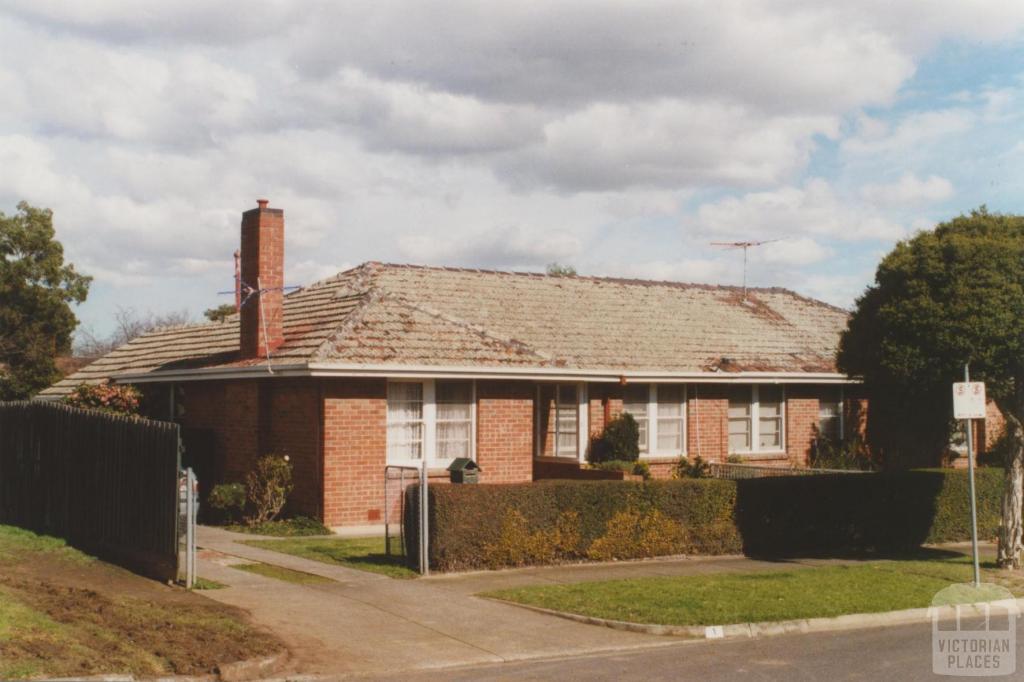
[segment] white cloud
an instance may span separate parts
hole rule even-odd
[[[984,0],[981,6],[943,0],[924,13],[916,0],[849,2],[743,0],[624,3],[598,0],[480,6],[472,2],[183,2],[143,5],[125,0],[8,0],[0,11],[0,203],[6,211],[22,198],[55,209],[59,236],[80,268],[97,275],[95,310],[110,309],[111,296],[141,307],[166,298],[163,283],[174,281],[174,306],[209,307],[230,283],[230,256],[238,241],[239,214],[260,195],[286,210],[289,283],[304,283],[366,259],[538,268],[552,260],[570,260],[582,271],[707,281],[739,281],[738,263],[707,247],[708,238],[787,238],[758,252],[751,275],[791,283],[855,238],[893,240],[911,220],[930,218],[896,210],[910,202],[942,201],[959,177],[925,163],[903,163],[911,152],[1017,117],[1020,89],[983,84],[944,109],[912,111],[896,121],[886,108],[899,101],[922,56],[945,41],[1012,41],[1020,34],[1024,4]],[[886,162],[886,172],[846,180],[804,178],[822,146],[851,168]],[[909,174],[889,185],[893,167]]]
[[[853,204],[847,203],[837,196],[827,181],[819,178],[809,180],[801,187],[789,186],[771,191],[750,193],[700,205],[695,216],[684,223],[685,228],[699,230],[731,239],[771,239],[806,236],[828,237],[841,240],[896,239],[903,235],[904,229],[884,216]]]
[[[953,195],[954,191],[953,184],[947,179],[934,174],[922,179],[911,173],[904,173],[897,181],[887,184],[868,184],[861,188],[861,193],[864,198],[871,202],[882,205],[903,205],[936,202],[947,199]]]
[[[778,181],[807,163],[815,135],[835,136],[840,123],[835,117],[762,117],[739,106],[707,101],[662,100],[639,105],[596,104],[548,123],[544,128],[545,142],[504,158],[498,164],[499,174],[518,184],[529,186],[539,184],[574,190],[602,190],[636,186],[669,188],[714,183],[737,185],[765,184]]]
[[[951,108],[940,110],[915,112],[906,116],[894,127],[888,130],[883,130],[868,118],[860,119],[868,125],[857,134],[844,140],[841,145],[842,150],[850,155],[898,154],[912,149],[933,140],[944,138],[966,132],[976,124],[977,116],[973,111],[965,108]]]

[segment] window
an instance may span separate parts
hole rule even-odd
[[[647,453],[649,449],[648,433],[649,429],[649,417],[650,387],[645,384],[631,384],[626,386],[623,403],[623,410],[631,415],[636,419],[639,429],[639,449],[641,453]]]
[[[782,386],[765,385],[759,386],[735,386],[730,390],[728,410],[728,452],[735,453],[781,452],[785,450],[784,418],[785,414],[785,396]]]
[[[542,438],[540,452],[541,456],[575,458],[579,457],[579,387],[575,384],[543,384],[538,387],[540,414],[539,425],[540,431],[538,435]]]
[[[387,391],[387,459],[389,464],[416,464],[425,460],[428,465],[446,466],[455,457],[474,457],[475,389],[472,381],[429,381],[420,382],[410,381],[389,381]]]
[[[681,454],[685,449],[685,388],[681,385],[658,385],[656,389],[657,411],[657,453]]]
[[[649,456],[679,455],[684,453],[686,448],[686,389],[684,385],[678,384],[652,385],[637,384],[627,386],[624,392],[623,403],[623,410],[631,414],[636,418],[639,428],[639,448],[642,455]]]
[[[752,436],[752,425],[751,418],[752,410],[750,389],[745,387],[736,387],[731,390],[729,399],[728,414],[728,452],[747,452],[751,450]]]
[[[834,442],[840,442],[843,437],[843,423],[842,414],[843,406],[842,391],[840,389],[829,393],[819,399],[819,409],[818,434],[820,438]]]
[[[782,418],[783,420],[782,390],[780,386],[760,386],[758,390],[757,402],[759,411],[758,450],[778,451],[784,449],[782,439],[783,429]]]
[[[424,413],[423,384],[411,382],[393,382],[388,384],[387,399],[387,453],[389,462],[398,462],[412,460],[420,461],[423,457],[425,424]]]
[[[467,458],[472,457],[473,413],[473,387],[471,382],[447,382],[437,381],[436,386],[436,437],[437,441],[436,458],[440,460],[449,460],[460,457]]]

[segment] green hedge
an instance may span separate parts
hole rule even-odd
[[[671,553],[781,555],[798,552],[910,548],[923,544],[970,539],[966,472],[948,470],[929,470],[884,474],[862,474],[768,478],[737,481],[698,479],[638,482],[606,481],[551,481],[504,485],[439,485],[431,487],[431,568],[447,571],[534,564],[593,558],[648,556]],[[982,469],[977,472],[979,535],[983,540],[996,536],[1002,489],[1002,469]],[[407,491],[406,539],[412,549],[418,544],[416,516],[418,491],[414,486]]]

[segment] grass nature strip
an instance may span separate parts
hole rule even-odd
[[[246,540],[244,544],[271,550],[321,562],[380,574],[395,578],[415,578],[418,574],[407,566],[403,557],[385,555],[384,537],[371,537],[367,538],[293,538],[277,540]]]
[[[639,623],[673,625],[720,625],[737,623],[777,621],[928,607],[936,593],[954,583],[962,583],[971,580],[971,567],[961,559],[932,561],[874,561],[848,565],[799,568],[784,571],[648,578],[538,586],[488,592],[480,595],[554,610],[607,619]],[[1021,585],[1006,585],[1017,594],[1024,594]],[[987,571],[985,579],[993,580],[995,571]]]
[[[237,611],[181,590],[169,590],[166,586],[132,574],[71,548],[63,540],[0,524],[0,679],[127,674],[149,677],[173,674],[196,675],[213,673],[217,664],[279,652],[283,645],[273,636],[251,628]]]

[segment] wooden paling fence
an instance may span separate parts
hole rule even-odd
[[[162,580],[176,579],[178,563],[178,473],[180,462],[178,424],[126,417],[50,403],[33,401],[0,403],[0,522],[64,538],[75,545]]]

